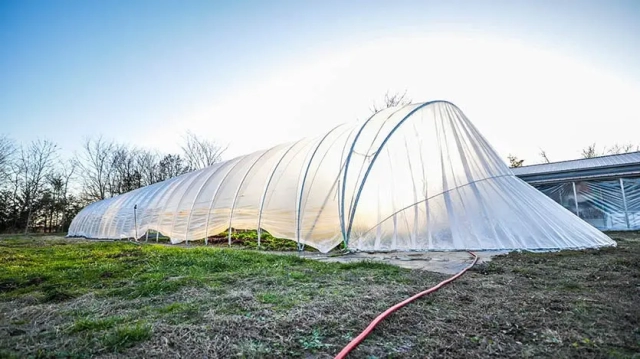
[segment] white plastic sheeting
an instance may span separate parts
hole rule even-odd
[[[595,227],[602,230],[640,230],[640,178],[620,178],[613,180],[598,180],[561,183],[557,184],[537,185],[535,187],[561,205]]]
[[[612,240],[515,176],[461,111],[450,102],[436,101],[386,109],[361,123],[339,126],[321,136],[283,145],[237,158],[87,206],[72,222],[68,235],[95,238],[132,238],[152,229],[170,237],[173,243],[198,240],[221,233],[229,228],[266,230],[276,237],[287,238],[326,252],[344,240],[349,248],[363,250],[475,250],[582,248],[615,245]]]

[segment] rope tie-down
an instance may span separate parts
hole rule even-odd
[[[430,288],[400,302],[389,308],[377,317],[368,325],[366,329],[355,338],[336,355],[335,359],[343,359],[365,339],[381,321],[391,314],[399,309],[421,297],[432,293],[438,290],[444,286],[454,281],[460,277],[477,263],[478,257],[475,253],[469,251],[468,253],[473,257],[472,263],[453,276],[441,282],[435,286]]]

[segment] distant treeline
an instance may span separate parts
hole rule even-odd
[[[165,154],[107,140],[101,137],[86,139],[81,151],[72,158],[63,160],[60,156],[60,146],[48,140],[38,140],[25,144],[17,144],[11,137],[0,135],[0,233],[14,232],[63,232],[67,230],[71,221],[79,210],[91,202],[108,198],[194,170],[206,167],[222,160],[222,155],[225,149],[214,142],[200,138],[189,132],[183,139],[181,154]]]

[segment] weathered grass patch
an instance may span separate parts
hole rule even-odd
[[[126,325],[115,328],[113,331],[106,334],[101,341],[105,348],[110,351],[119,352],[126,348],[130,347],[147,340],[152,337],[152,330],[150,325],[145,323],[136,323],[132,325]]]
[[[325,357],[334,355],[378,314],[391,305],[442,280],[446,275],[402,269],[377,262],[325,263],[303,259],[295,255],[272,255],[257,251],[202,247],[185,248],[151,244],[138,245],[126,242],[98,242],[20,238],[0,240],[0,357]],[[553,253],[513,253],[479,266],[450,286],[393,314],[351,355],[355,358],[390,357],[424,357],[426,352],[437,357],[599,357],[632,358],[640,349],[640,311],[637,299],[640,292],[640,242],[627,234],[618,248],[595,251],[572,251]]]
[[[111,316],[106,318],[86,319],[80,319],[76,320],[70,330],[71,333],[74,333],[86,331],[100,331],[110,329],[114,327],[118,324],[123,322],[125,318],[118,316]]]

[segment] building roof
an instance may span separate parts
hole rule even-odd
[[[530,183],[539,183],[556,182],[570,180],[630,176],[640,175],[640,152],[629,153],[574,160],[526,166],[512,169],[514,174],[524,180]]]

